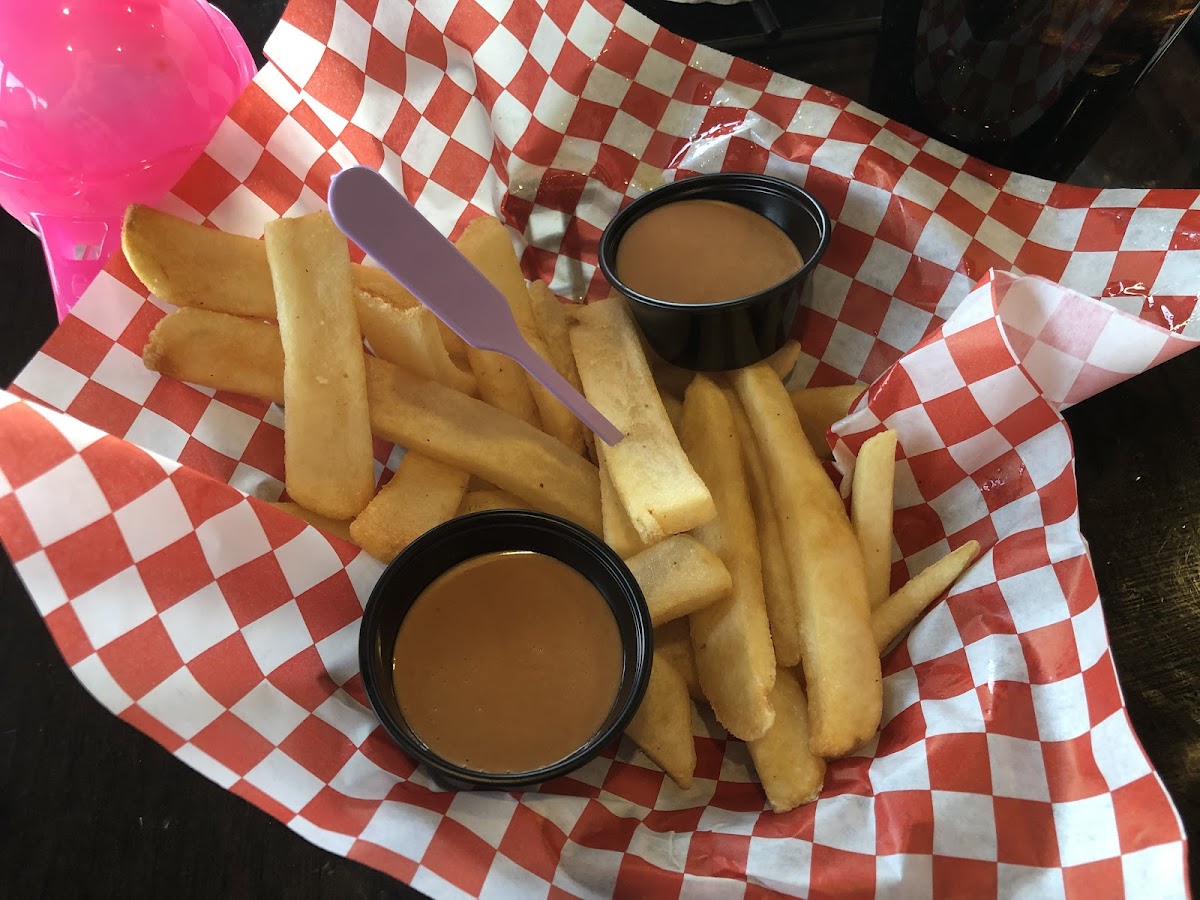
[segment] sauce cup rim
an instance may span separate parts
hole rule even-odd
[[[762,297],[803,279],[818,265],[828,246],[833,224],[823,205],[810,192],[790,181],[758,173],[722,172],[688,176],[652,189],[629,203],[612,218],[602,233],[597,254],[599,268],[610,285],[631,300],[659,309],[683,309],[692,313],[719,312],[750,305]],[[820,235],[817,247],[796,271],[781,281],[748,295],[711,303],[689,303],[660,300],[632,289],[619,278],[615,270],[616,254],[626,231],[641,217],[654,209],[685,200],[716,199],[706,195],[713,190],[739,186],[780,196],[800,204],[815,218]]]

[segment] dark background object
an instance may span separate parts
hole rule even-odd
[[[1067,179],[1112,122],[1121,104],[1185,26],[1198,4],[1191,0],[979,0],[885,0],[870,99],[873,108],[997,165],[1057,180]]]
[[[193,772],[143,735],[111,716],[92,700],[66,668],[6,557],[0,557],[0,897],[77,898],[360,898],[421,896],[379,872],[319,850],[265,814]],[[1067,415],[1075,440],[1083,533],[1089,540],[1117,667],[1132,721],[1191,832],[1200,825],[1200,580],[1200,352],[1193,351],[1073,408]],[[1136,89],[1069,180],[1097,186],[1200,187],[1200,67],[1195,19]],[[679,33],[712,41],[745,41],[742,56],[868,103],[878,36],[867,33],[823,43],[768,44],[751,8],[680,7],[662,0],[638,0],[634,5]],[[8,384],[54,327],[53,302],[39,244],[20,224],[0,215],[0,384]],[[844,3],[771,0],[782,30],[881,16],[881,0],[848,0]],[[278,19],[285,0],[218,0],[257,53]]]

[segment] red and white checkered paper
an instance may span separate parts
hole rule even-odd
[[[1071,447],[1061,408],[1192,346],[1200,330],[1200,197],[1194,191],[1094,190],[1058,185],[993,169],[827,91],[784,78],[673,36],[614,0],[294,0],[267,48],[271,59],[163,207],[226,229],[259,236],[268,218],[320,208],[332,172],[352,162],[377,166],[449,235],[483,212],[500,214],[521,238],[525,271],[573,298],[603,294],[594,254],[602,227],[626,199],[670,178],[718,170],[763,171],[806,184],[838,223],[797,331],[805,350],[795,383],[875,382],[867,403],[832,435],[845,470],[865,436],[885,425],[898,429],[896,582],[971,537],[985,554],[885,660],[886,719],[877,741],[831,767],[820,801],[782,816],[767,812],[744,745],[698,713],[696,785],[681,792],[626,741],[573,776],[524,794],[442,792],[385,737],[368,710],[356,662],[357,621],[380,567],[359,551],[253,499],[278,496],[282,471],[281,410],[263,403],[174,382],[142,368],[139,352],[163,310],[117,257],[0,402],[0,535],[73,672],[104,705],[211,779],[261,807],[316,844],[384,870],[435,897],[657,896],[1187,896],[1180,820],[1129,727],[1110,654],[1093,572],[1078,527]],[[379,445],[378,458],[393,468],[401,450]]]

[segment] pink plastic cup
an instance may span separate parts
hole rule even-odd
[[[156,203],[198,156],[255,72],[254,60],[238,32],[223,14],[203,0],[41,0],[29,3],[0,3],[0,205],[42,238],[61,321],[119,244],[124,209],[132,202]]]

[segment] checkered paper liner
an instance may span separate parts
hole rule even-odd
[[[143,369],[139,353],[165,306],[146,294],[119,255],[20,377],[0,407],[0,535],[72,671],[105,706],[219,784],[255,803],[316,844],[387,871],[435,897],[874,895],[1186,896],[1183,833],[1169,799],[1129,727],[1108,648],[1097,590],[1078,524],[1070,442],[1060,409],[1194,345],[1200,324],[1193,314],[1200,271],[1200,195],[1183,191],[1097,191],[1056,185],[988,167],[841,98],[681,40],[616,2],[396,2],[295,0],[267,48],[271,59],[163,207],[226,229],[259,236],[267,219],[320,208],[332,172],[356,162],[380,167],[448,235],[482,212],[499,213],[522,238],[524,269],[568,297],[602,296],[594,250],[602,227],[624,200],[672,177],[718,170],[763,171],[806,184],[838,222],[797,333],[805,346],[795,383],[875,382],[866,405],[840,426],[835,451],[847,471],[863,438],[886,424],[900,431],[895,582],[972,537],[986,552],[885,660],[886,719],[877,741],[832,766],[819,802],[785,815],[767,814],[745,747],[697,712],[697,784],[682,793],[626,741],[572,776],[524,794],[442,792],[384,736],[368,710],[356,661],[357,622],[380,566],[353,548],[259,502],[282,489],[282,412],[275,406],[167,380]],[[402,449],[377,445],[377,460],[393,470]]]

